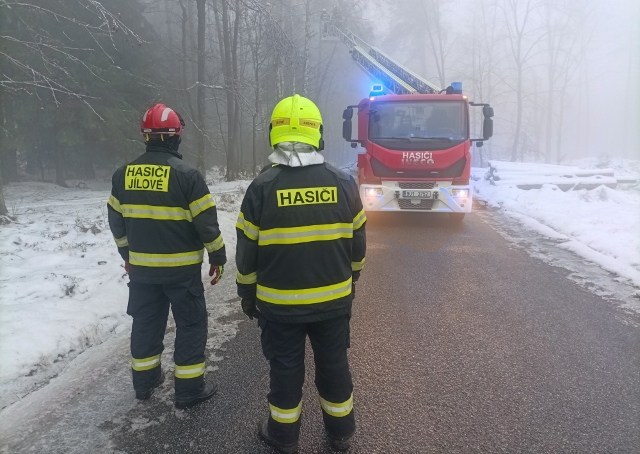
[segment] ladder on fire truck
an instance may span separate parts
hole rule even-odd
[[[375,47],[370,45],[349,30],[340,26],[338,18],[331,17],[323,11],[322,19],[321,38],[326,41],[340,40],[347,46],[352,57],[361,68],[375,80],[379,81],[386,89],[395,94],[434,94],[442,92],[440,88],[424,79],[402,65]]]

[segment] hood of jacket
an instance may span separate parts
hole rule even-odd
[[[294,142],[283,142],[276,145],[273,152],[268,158],[271,163],[276,164],[285,165],[291,167],[302,167],[312,165],[321,164],[325,162],[325,157],[312,146],[304,143]]]

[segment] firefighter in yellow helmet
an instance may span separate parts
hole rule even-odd
[[[353,410],[353,386],[347,356],[349,344],[349,324],[355,285],[365,261],[365,214],[354,178],[324,162],[322,117],[316,105],[308,99],[295,94],[279,102],[273,111],[270,127],[270,143],[274,150],[269,159],[272,164],[253,181],[246,192],[237,223],[237,284],[243,310],[250,318],[256,317],[262,330],[261,340],[264,354],[270,364],[269,416],[258,424],[259,436],[283,453],[297,452],[300,426],[306,336],[310,339],[316,366],[316,384],[329,443],[334,449],[347,450],[356,427]]]

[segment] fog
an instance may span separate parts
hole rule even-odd
[[[634,135],[640,123],[640,47],[640,2],[633,0],[617,0],[598,2],[585,0],[567,1],[436,0],[408,0],[399,7],[382,3],[371,9],[369,17],[375,31],[375,42],[384,50],[430,81],[440,85],[434,55],[427,42],[420,46],[420,37],[406,33],[397,33],[400,24],[402,30],[411,30],[412,24],[406,13],[413,9],[421,18],[421,9],[440,5],[445,44],[449,47],[445,62],[446,83],[461,79],[466,94],[475,102],[490,102],[495,108],[495,136],[485,149],[494,159],[509,159],[512,151],[516,112],[516,67],[511,51],[507,20],[513,25],[514,4],[520,25],[524,24],[523,53],[531,49],[529,58],[523,65],[522,131],[518,145],[519,159],[536,161],[563,162],[573,158],[614,156],[637,159],[640,155],[640,147]],[[473,49],[474,33],[476,45],[483,46],[480,32],[495,15],[493,55],[482,54]],[[552,42],[558,55],[556,62],[556,80],[553,88],[553,105],[548,106],[549,80],[549,47]],[[549,114],[552,120],[550,157],[545,156],[546,118]],[[476,72],[492,56],[494,66],[481,77]],[[488,100],[486,95],[488,83],[496,84]],[[564,89],[564,72],[571,73]],[[477,85],[483,85],[484,99],[479,93]],[[559,157],[556,149],[559,135],[561,140]],[[563,95],[564,103],[562,114],[559,107]],[[527,6],[531,7],[528,15],[524,20]],[[398,18],[398,8],[403,16]]]
[[[341,138],[343,109],[367,96],[374,81],[352,59],[344,42],[321,39],[322,11],[339,11],[343,26],[442,88],[461,80],[464,92],[473,101],[490,103],[495,109],[495,136],[481,149],[473,148],[474,166],[485,166],[489,159],[560,163],[583,157],[640,157],[640,148],[634,134],[640,123],[640,3],[636,0],[415,0],[277,0],[119,0],[101,1],[30,0],[13,4],[0,0],[0,165],[4,182],[27,180],[52,181],[65,186],[65,180],[110,175],[114,168],[134,158],[144,149],[138,127],[142,112],[158,101],[168,104],[184,115],[187,125],[180,152],[203,172],[215,167],[229,180],[252,175],[265,164],[269,152],[268,129],[271,110],[281,98],[297,93],[315,100],[323,113],[327,159],[340,166],[353,165],[360,149],[353,149]],[[474,133],[479,134],[477,115],[473,120]]]

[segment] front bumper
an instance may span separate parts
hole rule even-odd
[[[417,181],[408,182],[384,181],[379,185],[364,184],[360,186],[360,194],[365,211],[387,211],[422,212],[470,213],[472,204],[472,190],[470,185],[452,185],[450,181],[423,182]],[[432,198],[403,198],[403,190],[416,191],[431,191]]]

